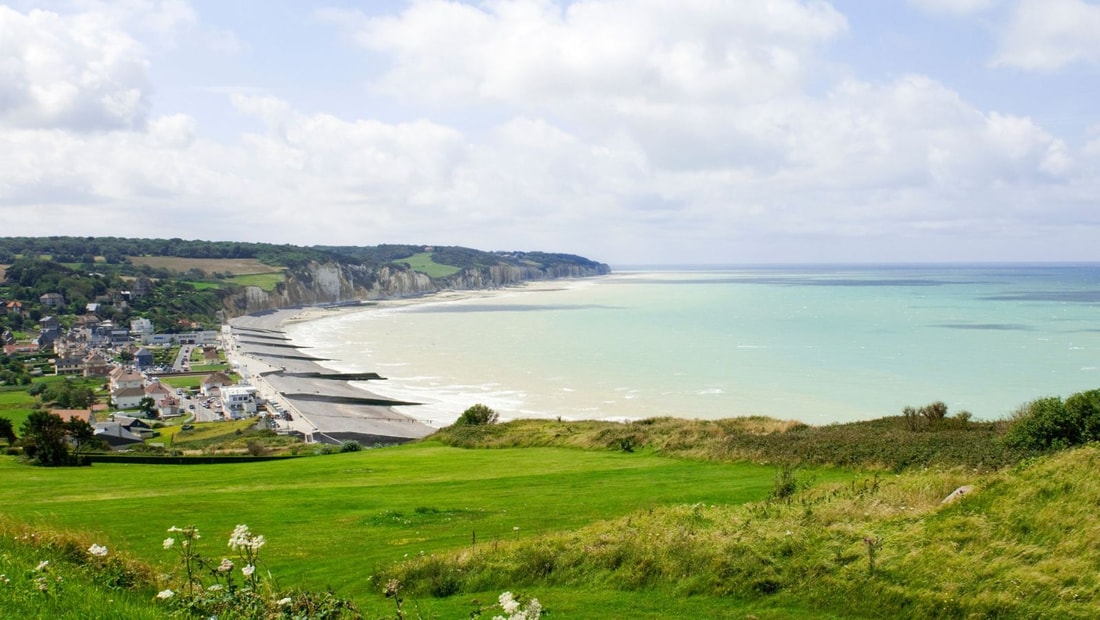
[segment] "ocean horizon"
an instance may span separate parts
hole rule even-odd
[[[479,401],[496,409],[502,418],[635,419],[659,416],[712,419],[756,415],[824,424],[898,415],[903,408],[943,400],[954,414],[966,410],[981,420],[1003,418],[1031,399],[1093,389],[1100,380],[1100,263],[950,264],[871,265],[619,266],[610,276],[561,282],[559,287],[515,288],[458,300],[433,300],[350,312],[287,326],[288,336],[340,372],[377,372],[388,379],[360,385],[378,395],[424,404],[399,410],[436,426],[449,424],[465,408]]]

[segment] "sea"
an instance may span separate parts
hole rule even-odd
[[[944,401],[952,415],[967,410],[977,419],[1003,419],[1032,399],[1100,388],[1100,264],[621,267],[608,276],[556,283],[555,287],[514,288],[475,298],[378,307],[287,325],[288,337],[341,372],[377,372],[387,379],[360,384],[377,395],[421,404],[398,409],[435,426],[448,425],[471,404],[482,403],[495,409],[502,419],[537,418],[632,420],[658,416],[709,419],[759,415],[820,425],[898,415],[904,407]]]

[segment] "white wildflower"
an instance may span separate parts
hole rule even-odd
[[[37,571],[41,571],[45,569],[48,565],[49,564],[49,560],[44,560],[39,563],[34,570]]]
[[[286,597],[281,599],[276,602],[277,605],[282,606],[289,604],[292,602],[292,598],[288,597]]]
[[[220,572],[226,573],[231,571],[234,566],[232,561],[227,558],[223,558],[220,564],[216,570]]]
[[[163,549],[169,549],[173,547],[175,543],[175,538],[169,537],[163,540]]]
[[[510,615],[515,613],[519,609],[520,605],[518,601],[515,600],[511,592],[506,591],[499,596],[499,605],[504,611]]]
[[[223,586],[220,584],[213,584],[206,589],[209,591],[219,591],[223,589]]]
[[[175,593],[170,589],[166,589],[159,592],[156,596],[156,598],[164,600],[172,597]]]
[[[98,557],[105,557],[108,553],[108,548],[97,544],[92,544],[88,550],[91,555]]]
[[[174,532],[181,532],[185,531],[183,529],[176,526],[171,526],[167,531],[171,533]]]
[[[243,574],[247,577],[251,577],[255,570],[255,566],[251,565],[247,565],[241,569]]]

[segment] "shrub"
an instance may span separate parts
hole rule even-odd
[[[352,452],[357,452],[363,449],[361,445],[358,441],[353,440],[349,440],[342,443],[340,447],[339,452],[343,453]]]
[[[1010,445],[1035,450],[1058,450],[1100,439],[1100,389],[1073,394],[1064,401],[1058,397],[1051,397],[1035,400],[1016,411],[1005,439]]]
[[[465,410],[455,422],[455,426],[480,426],[494,424],[498,421],[499,416],[494,410],[487,406],[479,403],[472,406]]]

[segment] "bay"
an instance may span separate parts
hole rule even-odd
[[[1032,399],[1100,387],[1100,265],[780,266],[618,269],[611,276],[565,283],[558,289],[508,290],[486,297],[378,308],[289,325],[287,335],[338,371],[376,371],[388,379],[362,386],[381,395],[424,403],[402,411],[438,426],[448,424],[465,408],[479,401],[499,411],[502,418],[635,419],[657,416],[708,418],[759,415],[823,424],[900,414],[902,407],[943,400],[953,413],[967,409],[980,419],[1002,418]]]

